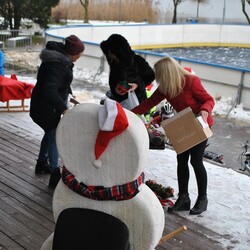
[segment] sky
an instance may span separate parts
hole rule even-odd
[[[180,216],[205,227],[223,236],[215,239],[226,249],[245,250],[249,250],[250,242],[250,191],[250,177],[233,170],[221,167],[212,163],[204,161],[205,166],[208,174],[208,198],[209,202],[207,211],[198,216],[190,216],[188,212],[179,212]],[[176,171],[176,152],[170,149],[163,150],[149,150],[148,161],[145,171],[146,175],[146,180],[151,179],[166,187],[169,186],[175,190],[173,201],[177,198],[178,191]],[[89,88],[93,91],[87,91],[79,86],[75,88],[73,86],[73,91],[78,101],[82,102],[90,102],[99,103],[100,99],[104,97],[104,93],[96,88]],[[108,85],[108,77],[106,73],[96,76],[93,72],[81,70],[75,66],[74,71],[74,79],[83,80],[93,82],[104,87]],[[213,113],[217,115],[225,116],[230,111],[232,99],[222,97],[221,101],[217,101]],[[242,120],[250,123],[250,112],[243,111],[242,105],[238,105],[238,107],[232,109],[228,116],[238,120]],[[190,176],[189,191],[193,207],[197,194],[196,182],[192,168],[190,166]],[[19,80],[29,83],[35,83],[35,79],[30,77],[17,76]]]

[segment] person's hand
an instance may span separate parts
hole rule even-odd
[[[119,95],[124,95],[128,92],[126,91],[125,91],[122,89],[117,85],[115,89],[115,92]]]
[[[62,113],[63,116],[68,110],[69,109],[65,109]]]
[[[136,83],[128,83],[128,84],[130,87],[129,91],[133,91],[138,88],[138,84]]]
[[[201,109],[200,114],[205,123],[207,123],[208,113],[207,111],[203,110],[202,111]]]

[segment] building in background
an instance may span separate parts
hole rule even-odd
[[[207,0],[207,3],[199,3],[199,14],[198,18],[199,22],[204,23],[231,23],[248,24],[247,20],[245,16],[242,11],[242,5],[240,0]],[[193,19],[197,18],[197,7],[198,1],[190,0],[183,0],[183,2],[177,6],[177,21],[178,23],[182,22],[186,22],[186,18],[193,18]],[[160,18],[160,23],[171,23],[173,14],[173,0],[154,0],[159,3],[155,5],[159,9],[161,13]],[[246,10],[250,17],[250,5],[246,3]]]

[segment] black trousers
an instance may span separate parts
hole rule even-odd
[[[207,142],[207,140],[206,140],[186,151],[182,153],[177,155],[177,175],[178,179],[179,195],[186,193],[188,193],[188,185],[190,173],[189,172],[189,159],[190,157],[190,162],[194,170],[194,171],[196,178],[198,190],[198,196],[202,196],[207,194],[207,173],[203,163],[203,157]]]

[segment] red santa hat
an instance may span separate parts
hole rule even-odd
[[[184,67],[184,69],[195,75],[195,73],[192,68],[188,67]]]
[[[116,136],[122,133],[128,126],[129,125],[127,117],[125,112],[121,105],[115,101],[108,98],[104,101],[104,105],[100,107],[98,114],[98,118],[100,130],[98,133],[95,146],[95,156],[97,161],[101,155],[107,147],[111,139]]]

